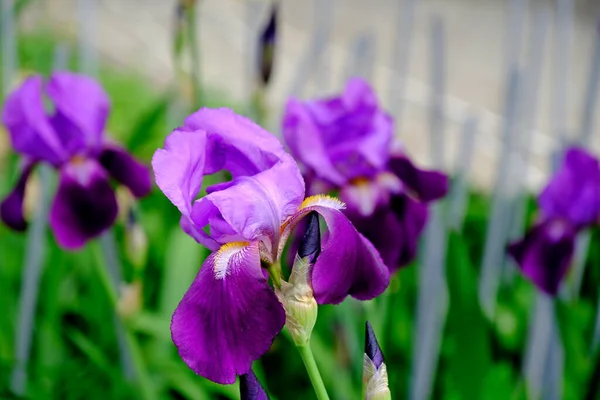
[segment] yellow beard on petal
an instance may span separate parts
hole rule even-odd
[[[346,207],[345,203],[334,197],[326,195],[318,194],[320,195],[316,195],[308,197],[303,201],[300,207],[300,211],[301,210],[308,207],[315,206],[322,206],[339,210]]]
[[[228,273],[229,265],[231,258],[235,256],[239,253],[245,251],[250,243],[248,242],[231,242],[224,245],[220,247],[215,256],[213,266],[214,273],[216,279],[224,279]]]

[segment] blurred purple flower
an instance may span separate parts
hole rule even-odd
[[[47,162],[59,171],[59,186],[50,211],[50,224],[59,245],[67,249],[76,249],[81,247],[89,240],[99,235],[113,224],[117,215],[117,202],[110,182],[110,178],[128,187],[136,197],[142,197],[151,191],[151,181],[148,169],[137,161],[122,148],[108,142],[104,135],[105,124],[110,110],[109,99],[99,84],[91,78],[68,72],[54,72],[46,84],[40,75],[30,76],[6,100],[2,115],[2,120],[9,133],[13,148],[24,157],[24,166],[20,177],[13,190],[0,205],[0,217],[11,228],[22,231],[27,226],[23,212],[23,204],[26,182],[34,166],[39,162]]]
[[[442,172],[418,170],[403,152],[392,148],[393,124],[391,117],[380,108],[375,95],[368,83],[361,79],[351,79],[342,94],[337,97],[302,102],[295,99],[288,100],[283,121],[283,131],[285,139],[293,155],[302,162],[304,176],[307,182],[307,194],[313,194],[339,190],[340,197],[347,205],[346,214],[360,232],[373,242],[388,267],[393,271],[411,262],[416,255],[417,243],[427,220],[428,208],[427,204],[446,195],[448,188],[448,179]]]
[[[324,196],[315,196],[304,199],[305,186],[297,165],[275,137],[253,122],[226,109],[201,109],[187,118],[183,127],[177,129],[166,139],[164,148],[156,151],[152,163],[158,186],[182,214],[181,225],[185,232],[214,252],[208,257],[174,313],[171,325],[172,338],[183,360],[197,373],[218,383],[226,384],[235,382],[236,376],[248,373],[252,362],[265,353],[286,322],[284,309],[269,285],[261,265],[276,265],[279,261],[287,238],[302,219],[314,211],[322,217],[328,226],[328,234],[321,244],[321,251],[309,275],[315,298],[319,303],[340,303],[348,294],[360,300],[371,299],[384,291],[389,282],[389,273],[374,247],[360,235],[341,211],[343,204],[336,199]],[[230,171],[233,180],[206,187],[206,196],[196,199],[202,185],[203,177],[222,170]]]
[[[528,278],[541,290],[551,295],[556,295],[572,261],[577,233],[599,221],[600,215],[600,163],[591,155],[581,148],[569,148],[565,154],[562,166],[551,179],[538,198],[542,216],[541,221],[528,231],[523,239],[509,245],[508,252],[518,264],[524,275]]]

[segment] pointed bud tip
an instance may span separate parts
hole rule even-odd
[[[298,255],[302,258],[311,256],[310,262],[314,263],[321,251],[321,243],[319,222],[319,218],[317,213],[313,211],[306,216],[307,220],[307,228],[305,232],[298,251]]]
[[[240,376],[240,400],[267,400],[269,399],[264,389],[261,385],[258,379],[251,369],[248,373]]]
[[[365,329],[365,354],[371,359],[374,364],[377,369],[382,365],[384,361],[384,357],[376,337],[373,329],[369,321],[367,321]]]

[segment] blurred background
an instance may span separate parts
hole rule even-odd
[[[516,273],[512,264],[487,278],[484,271],[506,263],[502,251],[508,239],[517,237],[536,215],[534,196],[547,181],[559,150],[576,141],[600,155],[599,112],[600,79],[599,0],[280,0],[272,81],[263,89],[257,83],[259,36],[270,15],[272,3],[265,0],[94,0],[2,0],[2,84],[4,97],[29,73],[49,74],[53,69],[71,69],[98,77],[112,100],[108,132],[147,164],[168,133],[197,105],[232,107],[239,112],[256,117],[253,101],[258,90],[264,95],[264,126],[279,136],[282,110],[289,95],[304,99],[339,93],[349,76],[361,75],[373,84],[382,104],[396,119],[396,135],[420,165],[443,169],[462,185],[455,226],[443,228],[460,254],[449,252],[448,260],[428,261],[426,254],[452,247],[426,238],[422,257],[393,280],[390,290],[392,299],[381,324],[389,331],[384,348],[394,399],[523,399],[530,398],[567,399],[598,398],[590,388],[600,377],[595,355],[600,334],[600,320],[596,321],[600,276],[600,238],[596,229],[586,237],[574,267],[574,290],[560,319],[562,341],[548,333],[533,333],[537,314],[535,288]],[[0,228],[0,397],[41,399],[118,398],[239,398],[238,388],[215,385],[193,374],[178,357],[169,337],[169,317],[208,253],[180,230],[178,213],[157,189],[134,206],[124,193],[119,200],[124,213],[113,231],[113,260],[123,272],[119,307],[135,349],[136,374],[121,363],[112,309],[91,265],[111,258],[103,244],[70,254],[57,248],[49,231],[45,235],[31,355],[24,367],[28,376],[26,389],[16,394],[10,377],[15,365],[18,307],[28,237]],[[312,342],[332,399],[360,399],[364,318],[376,311],[349,300],[339,307],[323,306]],[[279,338],[255,370],[275,399],[306,399],[314,396],[300,360],[287,338]],[[16,181],[18,160],[4,131],[0,131],[0,195],[5,196]],[[432,274],[444,274],[455,262],[468,266],[465,278],[446,290],[417,284]],[[513,217],[514,209],[500,206],[502,198],[520,202],[526,211],[518,229],[494,228],[494,222]],[[41,201],[39,176],[27,189],[29,216]],[[439,314],[419,299],[429,294],[443,312],[431,322],[418,322],[419,315]],[[451,301],[453,292],[467,286],[465,298],[484,309]],[[132,225],[141,230],[149,246],[135,240]],[[192,18],[183,16],[184,3],[194,4]],[[184,27],[190,31],[182,50],[178,40]],[[460,314],[464,324],[443,323]],[[201,97],[195,97],[192,81],[198,81]],[[126,214],[131,208],[136,216],[133,224]],[[481,386],[483,391],[464,389],[470,385]],[[547,358],[549,353],[561,354],[558,360]]]

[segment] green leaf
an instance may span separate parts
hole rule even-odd
[[[491,352],[489,332],[489,327],[480,307],[477,292],[477,275],[469,260],[467,248],[462,238],[455,233],[451,233],[449,239],[446,274],[450,298],[449,314],[447,320],[447,333],[454,343],[454,353],[448,361],[450,374],[456,388],[464,399],[481,399],[485,391],[485,379],[491,367]]]

